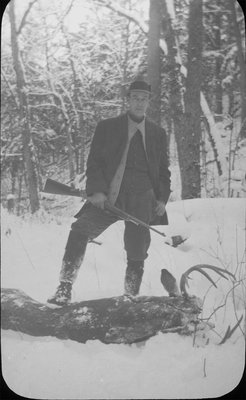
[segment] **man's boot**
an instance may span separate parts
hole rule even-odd
[[[142,277],[144,272],[144,262],[142,261],[138,261],[130,260],[128,259],[127,263],[127,267],[125,277],[124,287],[125,291],[125,295],[135,296],[138,295],[140,287],[142,281]]]
[[[54,295],[48,299],[48,303],[54,304],[60,306],[68,304],[71,300],[72,286],[77,276],[78,272],[83,260],[87,245],[88,241],[88,237],[75,231],[71,230],[69,234],[68,240],[66,246],[65,253],[63,258],[62,265],[60,273],[60,283]]]

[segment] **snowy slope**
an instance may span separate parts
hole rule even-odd
[[[187,200],[168,204],[169,227],[158,227],[167,233],[189,235],[189,239],[176,250],[163,243],[162,237],[152,232],[152,244],[146,264],[140,295],[166,295],[160,281],[160,270],[165,267],[179,280],[183,272],[193,265],[207,263],[228,269],[244,282],[238,285],[232,297],[232,282],[219,279],[214,273],[210,274],[217,282],[218,290],[197,272],[192,273],[189,292],[204,299],[203,319],[209,316],[215,309],[226,301],[225,306],[218,309],[211,318],[216,327],[204,338],[182,337],[174,333],[160,334],[144,343],[136,345],[105,345],[96,340],[81,344],[68,340],[62,341],[52,337],[32,337],[18,332],[2,331],[2,361],[3,375],[9,387],[18,394],[27,397],[55,399],[124,398],[192,398],[220,396],[232,390],[240,381],[244,366],[244,340],[242,331],[238,328],[230,339],[223,345],[218,345],[229,324],[233,326],[245,311],[245,223],[246,208],[245,199],[220,199]],[[56,220],[31,218],[25,221],[9,215],[2,211],[2,287],[20,288],[38,301],[45,302],[57,285],[60,267],[71,219]],[[118,295],[122,294],[126,258],[123,248],[123,223],[118,221],[97,239],[102,245],[90,244],[77,281],[74,286],[73,301]],[[244,321],[240,327],[244,330]]]

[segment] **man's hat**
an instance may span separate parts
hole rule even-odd
[[[145,81],[139,80],[135,80],[137,81],[132,82],[129,88],[129,94],[132,91],[141,91],[145,92],[149,94],[151,93],[151,85],[147,84]]]

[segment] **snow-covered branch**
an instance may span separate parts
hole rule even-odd
[[[17,35],[19,35],[20,34],[22,29],[24,26],[29,13],[30,13],[31,9],[33,6],[38,0],[33,0],[29,5],[25,12],[23,16],[19,27],[17,31]]]
[[[147,34],[149,29],[148,24],[140,19],[138,14],[128,10],[122,7],[116,2],[111,0],[103,1],[97,0],[97,4],[101,5],[99,6],[104,6],[118,13],[118,14],[123,16],[136,23],[142,31],[143,33]]]
[[[11,85],[2,67],[1,72],[3,77],[7,85],[12,96],[14,101],[17,108],[17,109],[19,108],[19,104],[17,100],[17,96],[15,95],[14,90],[13,90]]]
[[[111,0],[107,0],[109,1],[98,1],[98,4],[102,5],[110,9],[127,18],[131,21],[136,23],[142,31],[144,33],[147,35],[149,30],[149,24],[144,21],[140,19],[138,14],[128,10],[120,6],[115,2]],[[160,40],[160,46],[165,55],[168,53],[166,42],[162,37]]]
[[[63,109],[55,104],[51,103],[40,103],[42,104],[35,105],[31,105],[28,107],[33,108],[40,108],[45,107],[45,108],[49,107],[47,108],[52,107],[56,108],[60,110],[61,110]]]

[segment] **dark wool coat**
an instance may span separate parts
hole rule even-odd
[[[114,175],[121,160],[123,152],[125,148],[128,136],[128,118],[126,113],[117,117],[104,120],[98,123],[92,142],[90,152],[87,163],[87,169],[86,173],[87,179],[86,188],[86,192],[88,196],[98,192],[108,193],[110,183]],[[170,172],[168,168],[169,165],[167,153],[166,135],[164,130],[146,118],[145,123],[145,135],[146,153],[150,177],[155,195],[157,200],[161,200],[167,203],[170,193]],[[165,215],[162,217],[158,217],[151,224],[156,225],[163,224],[167,224],[167,216]],[[83,208],[76,216],[77,217],[83,212]]]

